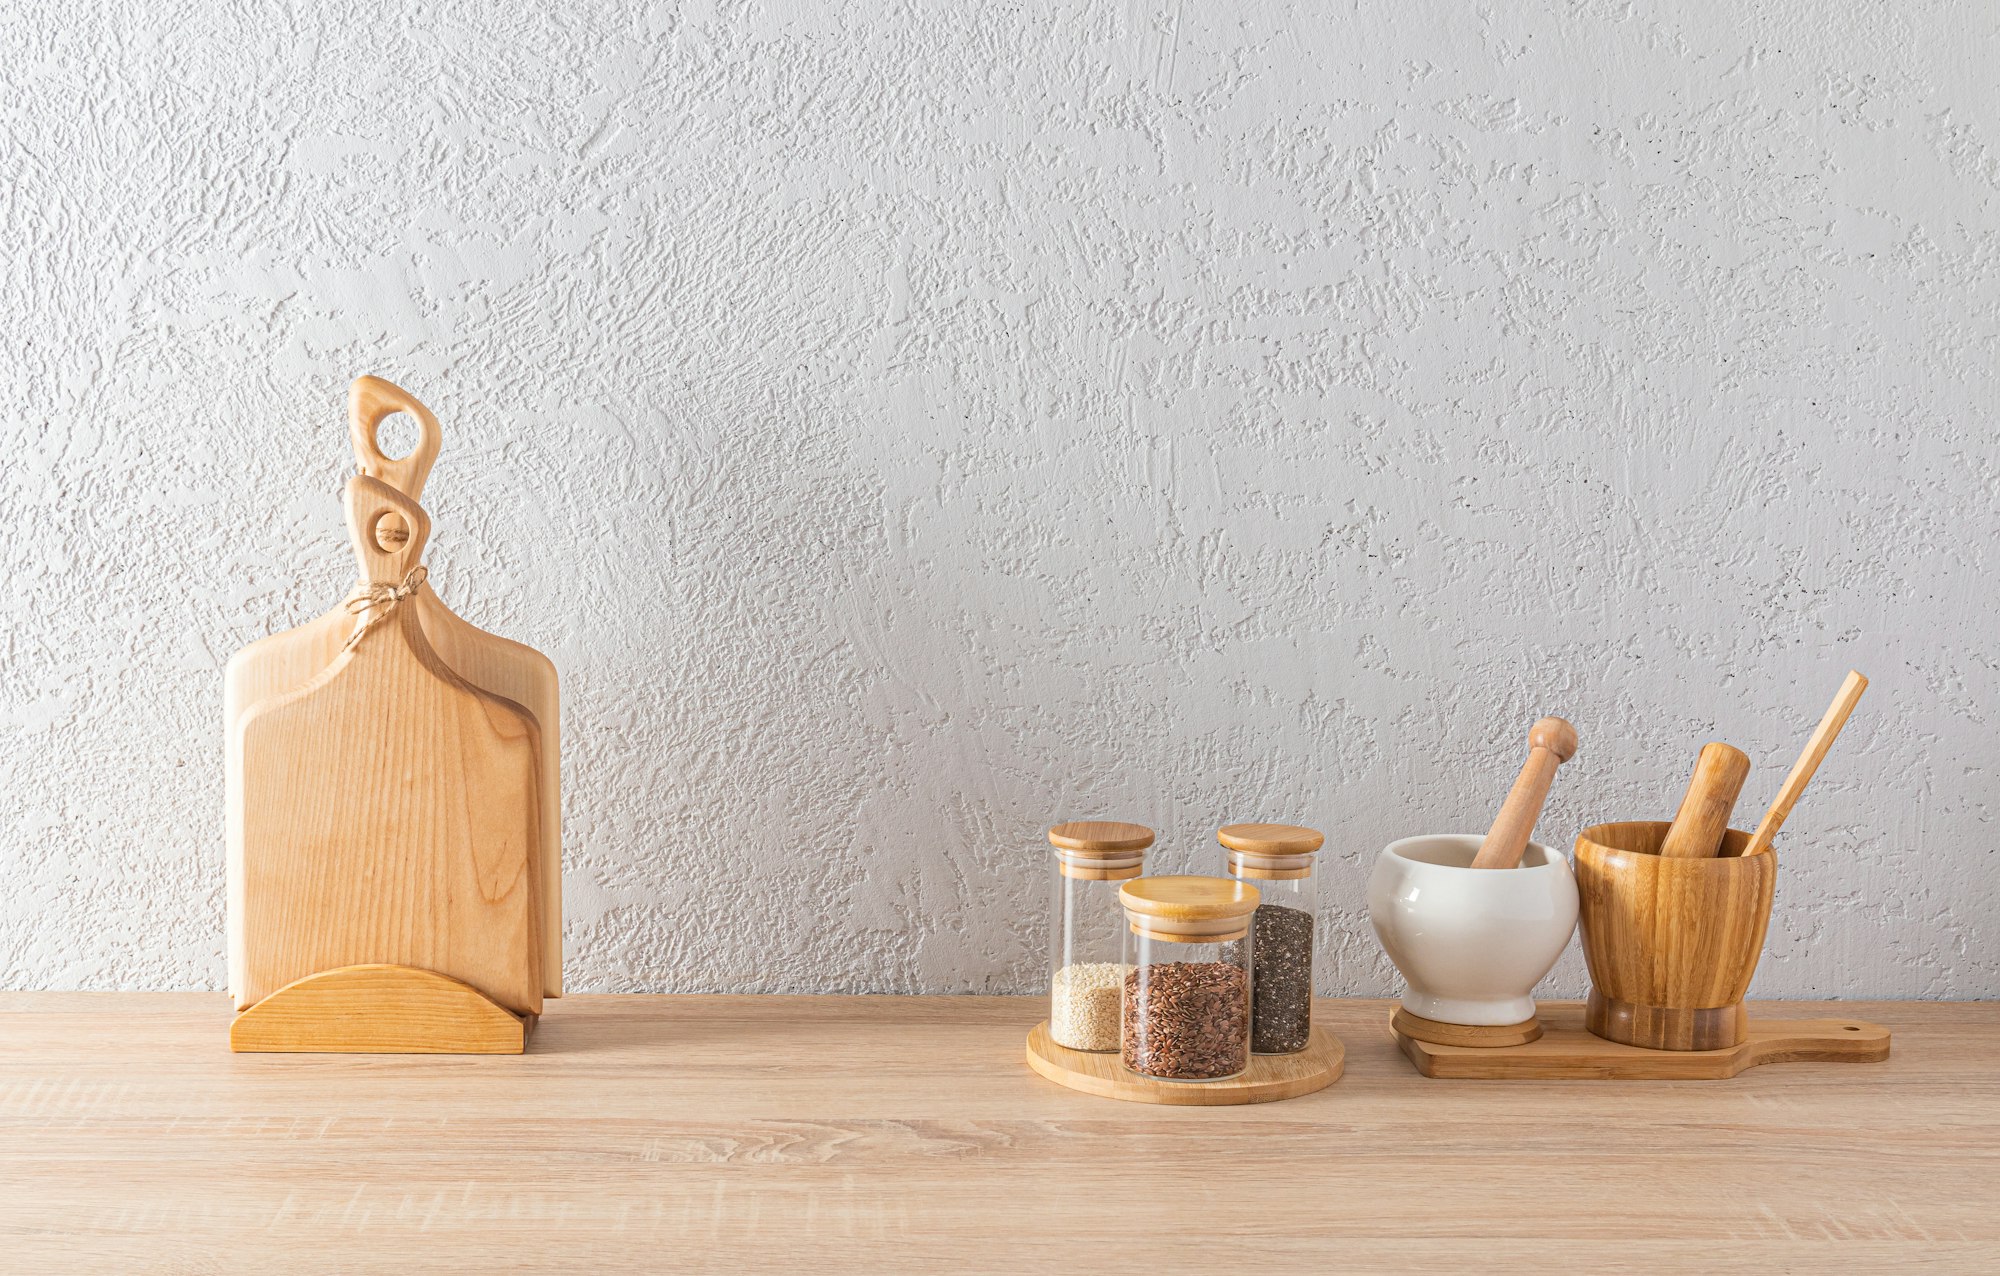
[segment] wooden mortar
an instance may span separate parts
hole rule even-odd
[[[1775,853],[1741,854],[1752,835],[1732,828],[1724,833],[1720,858],[1664,858],[1659,854],[1670,825],[1662,821],[1601,824],[1582,831],[1574,846],[1584,952],[1593,984],[1587,1005],[1586,1028],[1603,1039],[1650,1049],[1691,1051],[1733,1048],[1744,1040],[1747,1026],[1743,1000],[1761,955],[1775,887]]]

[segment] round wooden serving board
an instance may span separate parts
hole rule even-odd
[[[1342,1076],[1345,1049],[1337,1037],[1322,1027],[1314,1027],[1306,1049],[1289,1055],[1252,1054],[1249,1070],[1231,1080],[1199,1083],[1158,1081],[1124,1070],[1117,1053],[1081,1052],[1057,1045],[1050,1038],[1046,1019],[1026,1039],[1026,1062],[1035,1072],[1055,1083],[1093,1095],[1134,1102],[1184,1106],[1240,1105],[1288,1099],[1321,1090]]]

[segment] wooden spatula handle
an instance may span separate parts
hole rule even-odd
[[[1472,868],[1512,868],[1518,865],[1549,792],[1558,767],[1575,753],[1579,741],[1574,726],[1559,717],[1546,717],[1535,723],[1529,735],[1530,754],[1472,863]]]
[[[436,417],[413,395],[385,379],[365,375],[355,380],[350,387],[350,435],[356,461],[362,473],[384,481],[413,500],[421,500],[425,483],[441,448],[441,432]],[[398,411],[408,413],[419,426],[418,442],[408,456],[390,459],[379,446],[378,431],[383,421]]]
[[[1666,858],[1708,858],[1717,856],[1734,806],[1751,766],[1747,755],[1724,742],[1706,743],[1698,757],[1696,768],[1659,853]]]
[[[1766,851],[1831,747],[1868,684],[1868,679],[1857,671],[1850,671],[1765,815],[1742,853],[1747,856]]]

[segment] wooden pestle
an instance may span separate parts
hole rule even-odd
[[[1746,754],[1724,742],[1710,742],[1703,747],[1682,802],[1658,853],[1665,858],[1714,858],[1718,853],[1734,807],[1751,765]]]
[[[1517,867],[1551,787],[1557,768],[1574,754],[1578,746],[1577,732],[1569,722],[1557,717],[1545,717],[1534,724],[1529,736],[1530,754],[1470,866],[1474,868],[1510,869]]]

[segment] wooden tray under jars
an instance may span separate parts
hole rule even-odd
[[[1731,1048],[1701,1051],[1655,1050],[1620,1044],[1594,1036],[1585,1029],[1582,1002],[1543,1002],[1536,1009],[1543,1031],[1537,1040],[1497,1048],[1438,1044],[1409,1037],[1391,1020],[1390,1033],[1420,1074],[1430,1078],[1550,1080],[1577,1079],[1653,1080],[1724,1080],[1761,1064],[1796,1062],[1880,1062],[1890,1055],[1890,1032],[1877,1024],[1845,1019],[1789,1020],[1750,1018],[1745,1040]]]
[[[1268,1102],[1301,1096],[1328,1087],[1343,1074],[1345,1050],[1339,1039],[1323,1027],[1313,1027],[1306,1049],[1287,1055],[1252,1055],[1249,1070],[1234,1079],[1209,1082],[1178,1082],[1154,1080],[1124,1070],[1117,1052],[1101,1053],[1079,1051],[1060,1046],[1050,1038],[1046,1019],[1027,1036],[1026,1061],[1036,1073],[1055,1083],[1093,1095],[1126,1101],[1179,1106],[1221,1106]]]

